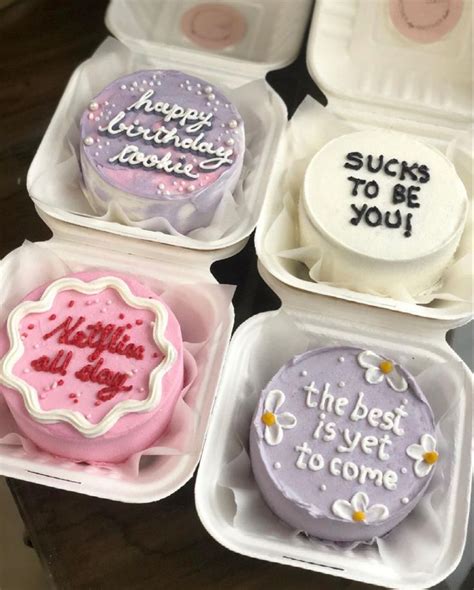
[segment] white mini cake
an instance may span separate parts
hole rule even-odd
[[[358,291],[396,297],[401,287],[414,296],[433,287],[441,277],[456,251],[465,223],[468,203],[465,189],[452,164],[437,150],[400,133],[382,130],[351,133],[332,140],[315,155],[306,171],[299,209],[301,245],[318,247],[322,258],[318,279]]]

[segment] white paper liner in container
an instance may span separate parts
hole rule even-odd
[[[411,293],[401,284],[394,286],[397,290],[397,298],[390,298],[371,291],[364,293],[354,292],[342,283],[319,281],[322,253],[317,246],[300,246],[299,231],[298,206],[306,168],[314,155],[332,139],[360,129],[360,127],[338,117],[317,103],[314,99],[307,97],[300,106],[290,122],[286,141],[285,170],[271,191],[263,211],[257,239],[257,250],[260,259],[271,273],[288,284],[310,291],[315,291],[378,306],[398,309],[410,313],[443,317],[443,313],[456,314],[470,314],[472,309],[473,256],[472,251],[472,220],[470,215],[452,263],[446,269],[441,281],[428,290],[420,294]],[[469,161],[472,167],[472,156],[467,149],[467,131],[449,145],[447,151],[463,181],[469,175]],[[427,138],[417,137],[423,142]]]
[[[185,354],[185,380],[184,393],[176,405],[169,425],[163,435],[150,447],[133,455],[123,463],[118,464],[74,462],[42,451],[21,434],[4,400],[0,396],[0,471],[9,474],[8,465],[11,459],[26,470],[25,479],[29,479],[28,472],[51,479],[38,478],[40,482],[60,487],[57,483],[61,479],[81,485],[71,489],[98,496],[132,502],[151,501],[165,496],[175,490],[165,488],[173,478],[173,471],[180,472],[180,463],[186,463],[185,476],[189,480],[198,461],[211,400],[207,398],[212,391],[208,391],[210,366],[216,362],[216,345],[221,346],[221,332],[228,320],[228,311],[234,290],[231,286],[201,283],[175,283],[160,277],[156,269],[153,276],[140,274],[139,270],[131,271],[120,268],[117,272],[127,272],[151,287],[170,308],[178,319],[182,331]],[[37,287],[73,272],[94,269],[113,270],[113,266],[103,262],[98,266],[89,261],[82,264],[64,257],[58,250],[26,242],[7,257],[0,267],[0,276],[2,281],[0,326],[4,324],[8,314],[24,296]],[[164,490],[153,490],[153,482],[165,481]],[[128,485],[136,495],[129,496]]]
[[[146,69],[168,69],[178,67],[168,61],[160,61],[158,57],[133,53],[115,39],[107,38],[91,58],[79,66],[71,78],[29,170],[27,182],[29,192],[38,208],[52,216],[72,223],[123,235],[196,249],[213,250],[237,243],[247,237],[255,227],[263,199],[266,180],[273,161],[273,152],[286,123],[286,110],[281,100],[262,79],[242,84],[237,88],[225,88],[214,74],[203,74],[206,80],[216,85],[236,106],[245,122],[246,152],[242,174],[234,192],[226,191],[208,227],[197,228],[187,235],[180,234],[165,219],[159,218],[131,221],[120,207],[113,203],[105,215],[99,216],[94,212],[94,201],[90,195],[91,206],[84,193],[79,161],[80,118],[92,98],[111,82],[127,74]],[[189,66],[189,73],[202,75]]]
[[[221,386],[226,392],[226,404],[218,397],[197,481],[196,500],[199,514],[206,527],[219,542],[235,551],[255,557],[389,587],[426,588],[445,578],[456,566],[462,553],[466,532],[471,480],[470,476],[471,406],[471,381],[454,353],[430,343],[396,341],[387,330],[381,335],[379,329],[359,330],[359,324],[345,328],[325,316],[319,321],[304,313],[288,315],[282,310],[255,316],[238,329],[232,342]],[[377,539],[372,545],[344,546],[308,538],[279,520],[265,504],[253,476],[248,453],[249,430],[260,393],[279,368],[295,355],[310,349],[339,345],[352,345],[376,350],[401,363],[414,375],[433,409],[441,459],[426,493],[410,515],[382,539]],[[209,457],[207,449],[213,446],[216,422],[223,445]]]

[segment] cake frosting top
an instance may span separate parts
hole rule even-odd
[[[423,257],[441,249],[458,236],[467,214],[467,198],[465,189],[451,162],[437,150],[400,133],[383,130],[350,133],[332,140],[315,155],[305,174],[303,198],[304,209],[312,224],[337,245],[366,256],[389,261],[400,261]]]
[[[284,496],[307,510],[310,516],[370,524],[394,518],[420,497],[430,480],[438,457],[432,411],[413,377],[397,363],[370,351],[349,347],[337,347],[309,351],[291,360],[273,377],[263,392],[252,423],[257,433],[259,452],[268,475]]]
[[[1,383],[19,392],[30,416],[37,421],[45,424],[61,422],[69,424],[86,437],[95,437],[105,434],[124,416],[151,411],[159,405],[163,394],[163,382],[177,370],[181,339],[179,327],[171,311],[157,298],[136,295],[125,280],[116,276],[104,276],[85,273],[56,280],[44,289],[37,298],[35,291],[11,312],[6,323],[10,347],[1,364]]]
[[[136,196],[160,199],[174,199],[202,191],[241,165],[245,148],[244,124],[235,106],[214,86],[196,77],[173,70],[147,70],[134,73],[114,81],[92,99],[81,119],[82,152],[104,181],[116,188]]]

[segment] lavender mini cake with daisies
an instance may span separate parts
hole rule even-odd
[[[385,534],[398,524],[411,512],[423,495],[431,479],[439,457],[432,411],[424,395],[410,373],[393,361],[373,352],[352,347],[336,347],[312,350],[294,358],[281,368],[262,392],[250,429],[250,446],[252,467],[256,481],[268,506],[282,520],[295,529],[321,539],[336,542],[369,542]]]
[[[225,193],[234,190],[241,174],[245,149],[245,133],[242,118],[236,108],[217,88],[201,79],[174,70],[147,70],[134,73],[114,81],[91,100],[81,119],[81,138],[80,157],[85,193],[96,214],[106,214],[115,204],[118,217],[132,222],[150,221],[146,227],[153,230],[154,219],[165,219],[174,230],[186,234],[195,229],[209,225]]]

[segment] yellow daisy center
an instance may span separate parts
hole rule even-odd
[[[393,364],[391,361],[385,360],[379,364],[379,369],[380,369],[382,373],[386,374],[390,373],[393,369]]]
[[[276,417],[274,413],[270,412],[265,412],[262,416],[262,422],[267,426],[271,426],[275,424],[276,422]]]
[[[365,512],[361,511],[354,511],[352,515],[352,518],[354,522],[362,522],[365,520],[366,516]]]
[[[425,452],[423,455],[423,460],[430,465],[435,464],[438,460],[439,456],[438,452],[434,451],[428,451],[430,452]]]

